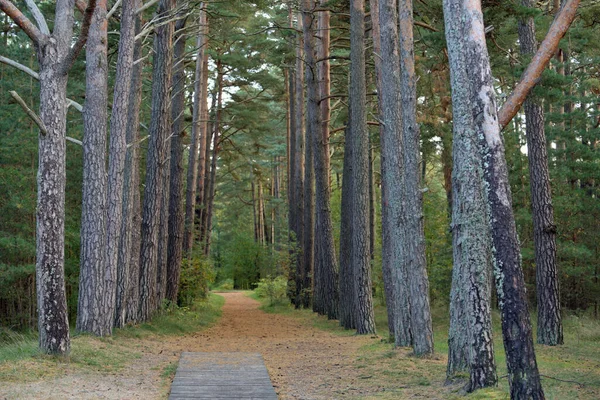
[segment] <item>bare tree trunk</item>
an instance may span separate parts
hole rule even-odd
[[[353,204],[352,209],[352,235],[351,264],[355,275],[356,307],[357,314],[356,327],[358,334],[366,334],[375,333],[375,327],[371,283],[369,223],[369,199],[368,176],[369,171],[368,158],[368,131],[366,121],[366,89],[365,66],[365,21],[364,0],[351,0],[350,11],[351,74],[350,83],[350,118],[351,142],[354,162],[351,200]]]
[[[302,306],[306,308],[310,307],[311,299],[311,276],[313,271],[314,261],[315,231],[315,192],[314,185],[315,177],[313,153],[314,144],[312,138],[319,133],[318,106],[317,94],[318,86],[317,77],[315,76],[316,68],[314,51],[313,26],[313,19],[311,13],[315,3],[310,0],[303,0],[301,5],[302,13],[302,28],[304,33],[303,42],[305,69],[305,81],[307,86],[305,124],[304,179],[304,207],[303,214],[304,224],[303,247],[302,290]]]
[[[130,242],[128,237],[129,233],[122,229],[125,221],[131,223],[131,202],[125,188],[126,177],[130,179],[132,166],[128,146],[128,113],[130,105],[135,44],[136,24],[136,2],[132,0],[126,0],[123,4],[121,16],[121,25],[118,56],[111,119],[108,194],[107,245],[105,275],[105,280],[107,287],[104,294],[106,304],[114,305],[114,311],[106,310],[110,313],[114,312],[114,317],[110,320],[117,326],[123,326],[125,322],[125,299],[129,284],[129,262],[125,262],[130,256]],[[126,173],[127,157],[129,157],[129,169]]]
[[[503,335],[507,361],[511,398],[520,399],[544,399],[533,346],[533,340],[523,274],[521,267],[520,251],[512,207],[512,199],[503,145],[500,133],[493,85],[486,44],[480,1],[452,3],[455,0],[447,0],[447,6],[454,5],[457,18],[463,23],[459,26],[462,31],[462,50],[465,60],[467,82],[470,90],[467,95],[472,99],[471,110],[474,126],[472,141],[478,142],[483,164],[483,175],[486,188],[493,245],[492,251],[500,309],[502,314]],[[475,378],[475,383],[483,382],[488,374],[483,373],[480,379]],[[484,347],[476,347],[486,351]]]
[[[75,44],[71,47],[73,30],[73,3],[67,0],[56,1],[54,28],[51,34],[43,16],[34,2],[27,3],[38,26],[32,23],[10,0],[0,0],[0,9],[26,33],[32,41],[37,54],[40,67],[39,78],[40,85],[39,150],[36,233],[36,276],[39,340],[40,349],[45,353],[66,354],[70,351],[69,328],[65,289],[64,262],[64,211],[66,176],[65,168],[66,146],[66,120],[67,100],[66,96],[68,72],[86,41],[90,23],[96,7],[96,0],[90,0],[84,15],[81,32]]]
[[[199,17],[200,30],[198,34],[196,44],[198,48],[196,59],[194,90],[193,119],[191,141],[189,153],[187,179],[185,225],[183,251],[188,258],[193,246],[194,236],[194,220],[196,205],[197,188],[204,186],[197,183],[199,179],[204,180],[204,147],[206,131],[205,129],[206,123],[204,116],[204,111],[206,107],[207,84],[208,72],[205,68],[205,58],[207,43],[207,33],[208,25],[207,14],[203,8],[205,4],[201,2]]]
[[[316,65],[318,83],[318,87],[312,88],[309,85],[308,106],[316,108],[308,113],[316,113],[316,118],[307,117],[307,121],[313,120],[315,127],[313,138],[316,185],[316,238],[319,243],[315,269],[319,269],[319,296],[322,307],[322,312],[332,319],[338,319],[338,280],[330,201],[331,192],[330,181],[329,140],[330,104],[330,68],[329,61],[330,29],[330,15],[328,11],[318,12],[317,35],[320,39],[316,58],[324,60]],[[325,4],[327,0],[320,0],[321,5]],[[316,124],[320,121],[320,127]],[[309,65],[310,60],[306,60]]]
[[[426,266],[423,203],[421,184],[420,153],[420,133],[416,118],[416,80],[414,60],[413,19],[412,0],[399,0],[399,24],[401,79],[401,107],[403,139],[404,171],[406,178],[404,182],[405,222],[403,226],[405,230],[403,243],[405,248],[404,255],[409,282],[411,326],[414,351],[416,355],[432,354],[434,350],[433,343],[433,332],[429,299],[429,285]]]
[[[454,120],[452,188],[452,223],[454,264],[453,269],[450,312],[449,350],[447,374],[449,380],[464,371],[470,371],[470,379],[466,389],[471,391],[481,387],[497,385],[497,378],[493,350],[490,303],[491,244],[487,215],[488,211],[483,190],[483,174],[481,161],[477,152],[477,133],[472,111],[472,104],[469,81],[469,62],[464,37],[468,31],[463,22],[464,8],[462,0],[445,0],[444,5],[444,13],[452,90],[452,97]]]
[[[538,319],[537,342],[546,345],[556,345],[563,344],[563,333],[561,320],[556,259],[556,228],[554,220],[544,125],[545,121],[543,107],[530,97],[525,102],[526,131],[529,166],[532,210],[534,233]],[[537,42],[535,36],[535,28],[533,16],[519,22],[519,41],[522,54],[529,56],[534,54],[537,48]],[[522,0],[522,7],[535,8],[535,3],[530,0]]]
[[[126,298],[125,323],[135,323],[139,321],[139,292],[140,270],[141,224],[140,162],[139,133],[139,117],[142,98],[143,70],[143,61],[133,66],[132,74],[131,93],[128,113],[127,132],[128,144],[130,151],[126,162],[129,166],[130,181],[128,189],[131,215],[126,218],[127,224],[121,228],[130,232],[130,249],[123,253],[121,263],[129,262],[129,283]],[[142,44],[140,40],[135,44],[134,55],[135,60],[140,59],[142,54]],[[136,15],[136,34],[141,30],[141,16]],[[136,8],[141,7],[141,0],[136,0]]]
[[[170,132],[169,115],[170,92],[172,78],[171,74],[173,53],[172,48],[173,24],[169,23],[157,28],[154,43],[154,63],[152,83],[152,111],[146,173],[146,182],[144,197],[141,239],[142,238],[140,262],[141,262],[140,277],[140,320],[144,321],[148,320],[157,308],[157,283],[158,253],[161,211],[164,186],[164,165],[166,158],[166,142]],[[169,16],[175,7],[175,0],[161,0],[158,6],[157,15],[164,17]]]
[[[160,203],[160,216],[158,240],[158,244],[156,286],[156,290],[155,309],[161,309],[166,293],[167,266],[168,250],[168,226],[169,218],[170,178],[169,156],[171,145],[171,129],[169,129],[169,134],[165,144],[165,158],[161,164],[163,184]],[[172,128],[171,112],[169,110],[169,117],[168,122],[169,128]]]
[[[81,236],[81,261],[79,283],[79,292],[76,327],[79,331],[88,332],[100,336],[111,335],[113,323],[112,317],[105,316],[107,306],[105,292],[111,290],[106,281],[107,232],[107,185],[106,162],[107,120],[108,90],[107,84],[108,76],[107,45],[106,0],[101,0],[97,3],[89,30],[89,38],[86,49],[86,98],[83,111],[84,129],[83,147],[84,155],[83,194]],[[111,244],[116,247],[113,235]]]
[[[211,159],[210,155],[211,145],[215,130],[215,121],[211,121],[211,123],[206,125],[204,129],[205,140],[204,147],[204,164],[199,166],[202,170],[202,174],[203,178],[198,180],[199,188],[198,186],[197,205],[196,211],[199,222],[199,236],[198,238],[204,252],[206,232],[207,214],[211,181],[210,178],[210,169]],[[217,94],[215,93],[212,97],[210,110],[212,111],[209,113],[208,108],[205,113],[205,118],[207,122],[211,113],[215,119],[215,110],[217,106]],[[199,169],[199,176],[201,171]]]
[[[379,0],[370,0],[370,4],[373,44],[374,60],[376,76],[376,82],[377,92],[379,96],[378,109],[380,120],[385,120],[382,111],[382,101],[381,97],[382,93],[385,89],[383,84],[382,75],[382,62],[381,58],[382,54],[381,41],[381,33],[379,4]],[[394,310],[395,312],[392,276],[391,264],[387,262],[382,265],[382,273],[388,320],[388,327],[390,338],[394,341],[395,333]],[[384,138],[384,128],[382,123],[379,128],[380,139]],[[372,171],[371,176],[375,173],[373,163],[371,166]],[[383,247],[382,251],[385,255],[387,250]],[[395,18],[392,14],[391,21],[395,21]],[[389,241],[385,241],[384,244],[389,244]],[[371,253],[374,254],[374,249],[371,249]],[[370,225],[375,225],[373,220]],[[382,183],[382,192],[383,190],[383,181]],[[375,237],[372,237],[372,242]],[[410,338],[407,343],[410,343]],[[391,9],[394,11],[395,7]]]
[[[297,309],[302,306],[304,283],[303,279],[304,275],[304,253],[305,246],[304,211],[305,160],[304,156],[305,146],[304,95],[304,63],[303,40],[300,34],[297,39],[295,79],[295,117],[295,156],[294,160],[295,166],[295,195],[294,195],[296,206],[296,254],[295,297],[294,304]],[[297,27],[298,31],[302,29],[302,22],[299,14],[298,16]]]
[[[184,31],[187,17],[183,17],[176,25],[174,53],[174,66],[172,112],[172,129],[170,167],[170,187],[169,206],[168,241],[167,255],[165,299],[176,305],[183,252],[184,226],[183,193],[183,177],[184,173],[183,158],[184,117],[185,101],[185,72],[184,63],[185,55],[186,35]]]
[[[210,173],[209,189],[206,194],[207,198],[206,217],[204,255],[208,256],[210,252],[214,198],[216,191],[216,172],[218,161],[218,157],[220,142],[220,131],[223,99],[223,85],[224,75],[221,60],[217,60],[217,104],[214,134],[213,141],[213,146]]]
[[[400,77],[400,65],[397,9],[395,0],[379,0],[379,18],[381,57],[381,81],[386,83],[381,85],[380,102],[382,117],[381,156],[382,182],[382,229],[383,237],[382,266],[384,277],[388,282],[388,301],[393,309],[394,326],[392,331],[396,346],[408,346],[412,344],[408,280],[406,265],[403,261],[402,230],[401,222],[404,212],[402,199],[405,176],[402,172],[404,161],[400,154],[404,147],[400,109],[401,100]]]
[[[351,126],[346,126],[343,167],[342,194],[341,203],[340,250],[339,283],[339,317],[340,325],[347,329],[356,329],[356,318],[357,314],[356,305],[356,293],[354,289],[355,274],[351,264],[352,238],[353,224],[352,226],[353,205],[350,196],[353,191],[353,179],[354,157],[353,150],[351,145],[352,139]]]

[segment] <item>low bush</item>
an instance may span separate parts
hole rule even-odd
[[[203,257],[194,255],[189,259],[183,261],[182,265],[178,298],[178,305],[181,307],[191,306],[197,299],[204,299],[208,297],[209,289],[209,284],[213,282],[215,277],[214,268],[210,261]]]
[[[255,290],[258,297],[263,298],[268,298],[270,302],[270,305],[283,302],[286,298],[287,290],[287,278],[283,276],[278,276],[274,278],[270,277],[260,279]]]

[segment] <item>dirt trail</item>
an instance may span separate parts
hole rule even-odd
[[[222,293],[226,300],[221,318],[215,326],[196,334],[180,337],[163,337],[142,341],[131,340],[131,346],[143,355],[123,371],[111,375],[96,373],[75,373],[52,380],[14,386],[4,393],[0,389],[0,398],[81,399],[165,399],[169,388],[162,384],[161,373],[169,363],[175,362],[182,351],[221,352],[257,352],[262,354],[274,386],[281,399],[330,399],[360,397],[376,392],[378,388],[366,388],[358,383],[361,379],[359,370],[353,367],[358,349],[374,339],[368,337],[350,336],[340,336],[310,327],[300,320],[290,316],[265,313],[258,308],[260,304],[242,293]]]

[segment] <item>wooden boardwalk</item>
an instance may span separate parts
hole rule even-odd
[[[206,399],[227,400],[232,399],[269,400],[277,400],[277,397],[261,355],[257,353],[232,353],[216,352],[212,353],[184,352],[181,356],[177,371],[170,392],[169,400],[190,399]]]

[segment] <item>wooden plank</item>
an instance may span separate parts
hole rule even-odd
[[[277,396],[271,383],[268,373],[261,355],[257,353],[194,353],[184,352],[181,356],[178,368],[172,384],[169,400],[186,399],[213,399],[224,400],[233,399],[256,400],[276,400]]]

